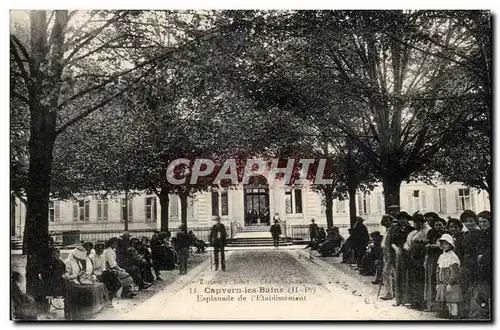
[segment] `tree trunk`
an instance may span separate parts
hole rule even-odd
[[[179,196],[181,204],[181,224],[184,225],[185,225],[186,231],[187,233],[187,216],[188,198],[188,194],[186,193],[179,193]]]
[[[348,163],[347,174],[347,181],[349,200],[349,205],[350,223],[351,229],[356,222],[356,193],[357,187],[355,177],[354,169],[352,159],[352,144],[348,144],[348,152],[347,159]]]
[[[393,176],[389,178],[382,178],[384,192],[385,206],[385,213],[388,214],[389,212],[389,206],[396,205],[400,206],[400,189],[402,181],[401,179],[394,178]]]
[[[325,198],[325,205],[326,209],[325,212],[327,224],[327,229],[331,229],[333,226],[333,193],[331,189],[330,188],[326,188],[324,192]]]
[[[161,210],[160,215],[161,216],[160,223],[160,231],[166,232],[169,230],[169,226],[168,222],[169,218],[169,193],[167,189],[163,188],[162,187],[159,196]]]
[[[349,204],[350,222],[350,226],[353,227],[356,222],[357,215],[356,212],[356,187],[357,186],[353,185],[349,187],[348,186],[349,194]]]
[[[54,138],[49,132],[53,132],[49,126],[48,128],[39,111],[37,116],[32,117],[31,133],[29,145],[30,159],[28,177],[27,202],[25,232],[27,260],[26,271],[26,289],[28,294],[37,298],[40,294],[40,285],[38,276],[41,268],[48,256],[48,230],[49,224],[48,220],[49,214],[48,208],[51,179],[52,160],[53,154]]]
[[[11,236],[15,236],[16,220],[16,203],[15,196],[12,192],[11,194],[10,207],[10,219],[11,225],[10,223],[11,231]]]
[[[124,231],[128,231],[129,224],[128,217],[129,210],[128,209],[128,189],[126,189],[125,192],[125,208],[123,208],[123,213],[124,211],[123,217],[124,215]]]

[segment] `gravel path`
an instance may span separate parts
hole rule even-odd
[[[227,253],[227,272],[211,271],[208,261],[193,269],[191,277],[183,277],[139,306],[127,311],[118,318],[122,320],[187,320],[191,319],[204,320],[379,320],[434,320],[434,316],[402,307],[394,307],[388,302],[377,301],[371,290],[365,290],[362,283],[350,280],[346,274],[341,274],[334,267],[316,259],[310,260],[308,253],[298,250],[284,250],[234,251]]]

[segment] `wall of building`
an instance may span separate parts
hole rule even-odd
[[[469,197],[461,197],[460,192],[467,188],[460,184],[439,184],[433,186],[418,182],[401,184],[400,201],[401,209],[411,214],[417,211],[423,213],[431,211],[438,213],[442,218],[453,217],[458,217],[465,207],[471,209],[477,213],[484,210],[489,210],[489,200],[486,193],[471,189]],[[84,200],[88,202],[88,216],[83,220],[74,220],[73,214],[75,201],[54,201],[54,218],[49,224],[49,230],[53,231],[84,230],[120,230],[124,229],[124,223],[121,219],[121,204],[120,199],[125,196],[115,196],[108,200],[108,214],[107,219],[98,219],[98,208],[99,198],[95,196],[86,196]],[[322,196],[313,191],[306,185],[301,188],[302,212],[297,213],[293,204],[291,213],[287,213],[286,191],[291,188],[278,181],[269,185],[269,207],[271,216],[278,212],[281,219],[286,220],[287,225],[307,225],[313,217],[320,226],[326,226],[325,208],[322,202]],[[129,224],[129,229],[147,229],[160,228],[160,207],[158,198],[154,195],[139,194],[131,198],[132,214]],[[377,229],[384,211],[384,201],[382,188],[379,184],[374,190],[365,196],[360,192],[357,197],[357,214],[365,219],[365,223],[371,228]],[[212,225],[215,217],[212,213],[212,192],[203,192],[188,200],[188,227],[207,227]],[[222,223],[229,227],[232,221],[238,221],[243,227],[244,223],[244,194],[243,185],[228,190],[228,214],[221,216]],[[349,200],[341,201],[335,200],[333,206],[333,213],[334,224],[347,228],[349,224]],[[181,225],[180,202],[178,196],[171,194],[169,210],[169,228],[175,228]],[[15,212],[15,236],[21,236],[24,229],[25,207],[18,199]],[[155,199],[156,211],[155,219],[146,220],[146,197]],[[219,215],[221,208],[221,200],[219,196]],[[296,201],[292,197],[292,203]]]

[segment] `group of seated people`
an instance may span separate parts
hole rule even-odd
[[[491,212],[484,211],[476,215],[472,210],[465,210],[458,219],[452,218],[445,220],[432,211],[422,215],[417,212],[411,216],[406,212],[394,212],[390,215],[383,216],[381,225],[387,229],[384,235],[377,231],[371,233],[365,252],[359,264],[355,258],[356,252],[349,240],[342,246],[343,262],[349,263],[363,275],[376,277],[372,283],[385,287],[385,294],[380,299],[387,300],[395,299],[395,306],[404,305],[419,310],[437,312],[439,316],[454,319],[476,320],[481,319],[491,319]]]
[[[314,233],[310,233],[311,239],[309,243],[305,248],[311,248],[311,250],[316,250],[323,257],[329,257],[337,254],[339,250],[343,243],[344,239],[341,235],[338,227],[333,227],[327,231],[325,231],[324,227],[318,227],[312,226]]]
[[[141,239],[133,237],[126,231],[119,237],[114,237],[105,242],[84,242],[72,250],[64,262],[60,259],[62,254],[59,249],[50,244],[50,257],[42,268],[39,276],[42,290],[42,297],[50,301],[54,298],[64,298],[64,317],[69,320],[82,319],[111,304],[113,298],[118,297],[126,299],[135,297],[138,291],[144,290],[151,286],[153,281],[162,281],[160,270],[172,270],[178,266],[178,253],[175,248],[175,242],[169,242],[171,236],[170,232],[160,232],[156,231],[149,241],[145,236]],[[28,319],[27,312],[26,295],[23,296],[18,284],[21,274],[13,271],[12,278],[13,289],[13,293],[20,293],[14,297],[14,316],[19,319]],[[188,235],[191,244],[200,253],[205,251],[207,245],[190,231]]]

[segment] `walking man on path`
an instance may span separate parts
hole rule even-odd
[[[311,224],[309,225],[310,241],[311,246],[312,244],[312,243],[318,239],[319,233],[319,229],[317,224],[316,224],[314,219],[311,219]]]
[[[179,259],[179,270],[180,274],[187,274],[187,262],[189,254],[190,239],[187,233],[187,228],[185,224],[180,225],[180,232],[177,233],[176,238],[176,250],[178,251]]]
[[[226,230],[224,225],[220,222],[221,220],[218,215],[216,219],[217,223],[212,227],[210,234],[209,240],[214,249],[214,253],[215,271],[217,271],[219,267],[219,253],[220,255],[220,264],[223,272],[226,270],[225,265],[225,256],[224,249],[226,242],[227,235]]]
[[[270,229],[271,234],[272,234],[274,246],[277,250],[279,247],[279,243],[280,235],[282,234],[281,229],[281,227],[277,219],[275,219],[273,224]]]

